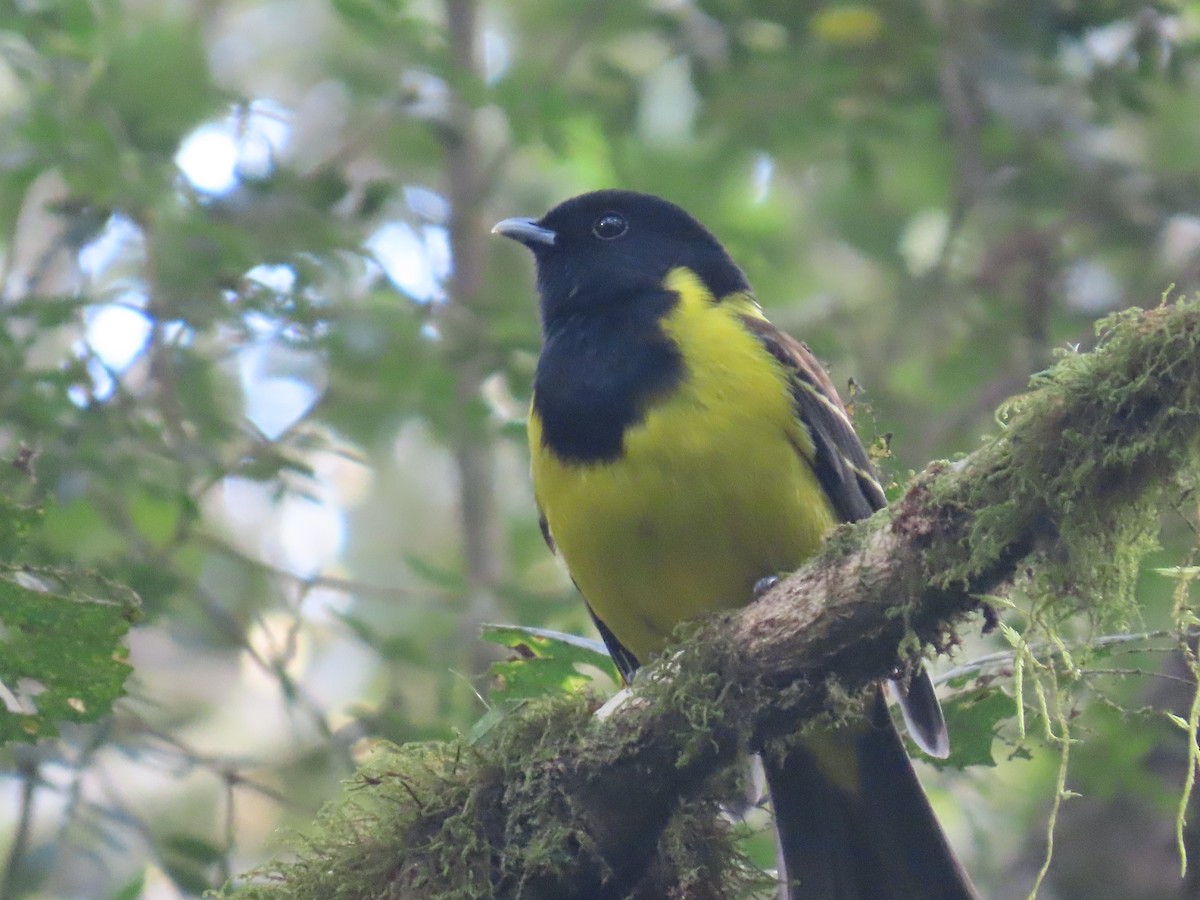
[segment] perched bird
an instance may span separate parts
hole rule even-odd
[[[492,230],[521,243],[534,253],[544,343],[537,364],[528,430],[534,488],[546,542],[561,555],[626,681],[640,665],[661,650],[680,621],[749,603],[761,579],[800,567],[837,523],[865,518],[887,501],[831,379],[806,346],[778,330],[765,318],[741,269],[714,236],[683,209],[657,196],[605,189],[566,200],[539,219],[505,218]],[[805,737],[789,750],[763,754],[790,898],[807,900],[960,900],[977,896],[946,842],[888,713],[882,690],[876,688],[864,720]],[[923,669],[895,690],[916,743],[936,757],[949,753],[944,721],[931,683]]]

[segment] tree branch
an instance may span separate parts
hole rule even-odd
[[[449,285],[450,300],[440,319],[454,373],[454,403],[450,437],[459,480],[458,490],[463,555],[470,596],[459,626],[464,651],[461,663],[470,674],[485,671],[494,656],[489,648],[472,639],[483,623],[495,618],[495,592],[505,570],[504,531],[497,496],[494,437],[488,430],[481,400],[490,343],[480,296],[488,232],[482,217],[483,179],[476,114],[463,97],[457,97],[443,142],[450,213],[449,231],[453,264]],[[477,0],[444,0],[449,47],[456,71],[470,82],[483,83],[479,57],[479,5]]]
[[[1128,602],[1138,559],[1157,529],[1156,502],[1164,490],[1195,474],[1200,436],[1200,303],[1192,301],[1123,314],[1108,321],[1096,351],[1066,356],[1003,410],[1005,429],[978,451],[955,463],[934,463],[892,508],[835,533],[819,556],[751,606],[700,625],[636,686],[633,699],[604,722],[534,703],[485,744],[457,750],[432,779],[391,759],[387,773],[368,784],[399,783],[414,800],[385,849],[387,888],[405,897],[411,888],[482,882],[493,896],[606,898],[665,895],[687,867],[661,872],[663,837],[681,807],[701,796],[714,773],[766,740],[790,734],[824,710],[843,713],[850,698],[921,648],[945,649],[984,595],[1001,593],[1018,580],[1064,616],[1084,612],[1098,616]],[[343,869],[326,857],[302,863],[309,879],[361,872],[370,849],[359,843]],[[292,884],[291,896],[320,896],[315,880],[312,894]],[[719,896],[691,890],[687,896]]]
[[[895,506],[836,534],[818,558],[729,621],[713,621],[668,665],[672,678],[645,691],[651,701],[618,715],[592,741],[610,745],[600,769],[581,764],[563,786],[580,799],[601,857],[615,873],[633,833],[649,844],[681,794],[697,792],[705,779],[747,745],[794,732],[804,721],[829,708],[837,692],[856,693],[897,666],[897,649],[907,642],[945,649],[963,618],[980,607],[978,596],[999,593],[1031,566],[1069,612],[1126,602],[1112,591],[1129,590],[1134,572],[1115,564],[1120,557],[1136,568],[1127,551],[1156,530],[1155,498],[1178,477],[1195,471],[1200,428],[1200,303],[1187,302],[1110,319],[1101,345],[1094,353],[1067,355],[1051,372],[1035,377],[1035,389],[1009,403],[1006,429],[977,452],[954,464],[936,463],[919,476]],[[581,862],[578,878],[596,878]]]

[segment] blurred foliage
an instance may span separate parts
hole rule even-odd
[[[492,221],[541,211],[571,193],[612,184],[662,193],[696,213],[728,245],[776,322],[809,342],[853,395],[864,436],[891,435],[890,478],[974,446],[998,405],[1049,363],[1056,346],[1090,343],[1094,318],[1200,281],[1200,5],[1192,2],[802,2],[721,0],[572,4],[507,0],[143,0],[20,0],[0,6],[0,452],[28,474],[0,481],[0,556],[41,572],[87,572],[87,596],[112,601],[123,584],[142,598],[141,620],[128,634],[129,695],[99,722],[63,725],[62,737],[4,750],[2,896],[175,896],[215,886],[264,859],[277,826],[305,827],[354,767],[365,738],[420,742],[466,732],[488,712],[476,693],[496,655],[477,635],[484,621],[584,632],[589,618],[541,543],[525,475],[522,418],[538,344],[529,261],[518,248],[487,240]],[[1195,896],[1200,881],[1179,882],[1172,805],[1191,759],[1181,732],[1159,713],[1191,707],[1187,644],[1156,640],[1088,660],[1067,712],[1080,717],[1068,786],[1086,798],[1061,805],[1057,851],[1042,895],[1064,898]],[[987,897],[1024,897],[1040,865],[1059,754],[1017,734],[971,675],[950,707],[1001,742],[963,741],[964,765],[931,781],[935,802]],[[0,592],[3,621],[31,614],[46,648],[82,665],[87,657],[56,641],[80,640],[110,674],[72,696],[98,714],[116,692],[126,608],[29,594],[30,586]],[[1151,573],[1140,579],[1137,631],[1173,628],[1176,584]],[[1175,565],[1195,542],[1192,508],[1165,513],[1160,565]],[[960,661],[1012,649],[995,637],[965,636]],[[17,649],[0,643],[0,680],[8,685]],[[1011,665],[978,676],[1011,691]]]
[[[0,663],[0,746],[13,741],[31,742],[56,736],[61,722],[94,722],[109,715],[129,673],[124,638],[136,615],[139,601],[128,590],[76,569],[38,570],[23,563],[23,541],[39,523],[38,511],[18,504],[0,493],[0,642],[3,646]],[[27,451],[0,482],[19,482],[23,477],[20,469],[33,458]]]
[[[481,630],[483,639],[511,649],[512,657],[491,665],[493,681],[489,695],[491,699],[504,701],[525,699],[559,692],[576,693],[595,680],[594,673],[605,675],[610,686],[620,683],[620,677],[602,642],[543,629],[513,626],[487,625]],[[592,668],[590,672],[580,666]]]
[[[120,696],[129,669],[122,640],[130,624],[132,604],[101,599],[64,597],[46,590],[31,590],[6,579],[0,579],[0,625],[4,630],[5,653],[0,665],[0,680],[18,707],[0,714],[0,744],[17,739],[30,740],[56,736],[58,722],[93,722],[110,713],[114,701]]]
[[[579,744],[593,723],[591,708],[578,696],[530,703],[523,716],[506,718],[484,742],[468,745],[460,741],[378,747],[348,786],[347,799],[322,811],[313,834],[289,859],[264,865],[246,885],[226,887],[219,895],[243,900],[353,898],[376,896],[418,897],[440,900],[469,897],[560,895],[553,876],[589,849],[587,837],[552,818],[562,803],[561,784],[545,773],[562,759],[564,748]],[[638,896],[655,897],[677,896],[706,900],[770,891],[771,883],[734,840],[738,830],[720,813],[719,798],[713,795],[684,802],[656,846],[649,864],[649,883]],[[497,794],[505,798],[499,815],[478,814],[494,806]]]

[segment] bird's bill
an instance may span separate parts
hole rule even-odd
[[[493,234],[499,234],[517,241],[527,246],[535,244],[541,244],[551,246],[555,243],[556,233],[552,230],[539,225],[536,220],[525,217],[514,217],[504,219],[496,224],[491,230]]]

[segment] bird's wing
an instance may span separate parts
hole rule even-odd
[[[542,509],[540,503],[535,500],[537,507],[539,529],[547,546],[552,553],[557,555],[557,548],[549,527],[548,519]]]
[[[780,331],[764,318],[744,314],[742,321],[784,369],[790,379],[796,414],[810,437],[813,447],[812,468],[840,520],[848,522],[865,518],[886,505],[886,497],[865,450],[827,373],[805,344]]]
[[[827,373],[805,344],[779,330],[761,316],[746,314],[742,318],[745,325],[781,365],[789,376],[796,415],[808,434],[812,447],[809,461],[818,480],[840,520],[850,522],[865,518],[886,505],[886,497],[865,449]],[[893,683],[890,693],[898,702],[910,735],[922,750],[934,757],[945,758],[949,752],[949,741],[941,708],[926,670],[921,666]]]
[[[789,881],[785,896],[793,900],[865,900],[979,900],[976,891],[955,859],[919,785],[880,693],[876,688],[869,718],[816,739],[797,742],[781,756],[768,751],[763,760],[775,812],[781,867]],[[750,312],[742,320],[788,374],[797,418],[804,428],[810,443],[800,448],[841,521],[864,519],[887,503],[866,451],[827,373],[806,346]],[[908,676],[889,683],[913,740],[929,755],[944,758],[950,752],[945,722],[931,680],[923,666],[916,666]],[[846,784],[830,776],[849,760],[854,777]]]

